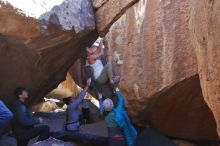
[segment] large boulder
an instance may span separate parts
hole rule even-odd
[[[191,8],[189,0],[184,1],[180,0],[141,0],[126,10],[117,21],[113,23],[106,35],[107,46],[114,58],[113,64],[115,73],[122,76],[123,80],[120,85],[123,94],[126,99],[126,106],[133,121],[138,124],[145,126],[149,124],[163,134],[172,137],[176,137],[188,139],[205,140],[214,140],[218,139],[215,121],[211,111],[204,100],[200,84],[200,79],[198,75],[198,66],[196,57],[199,54],[195,52],[193,41],[191,39],[189,23]],[[98,28],[102,25],[106,26],[106,30],[99,31],[100,35],[108,30],[107,25],[109,20],[102,19],[102,22],[97,15],[100,9],[108,9],[107,2],[96,11],[97,24]],[[106,16],[110,14],[108,11],[103,11],[102,15]],[[194,6],[196,7],[196,2]]]
[[[89,0],[55,0],[52,2],[49,0],[43,1],[39,0],[35,1],[23,1],[22,3],[10,0],[4,2],[0,1],[0,71],[0,78],[1,82],[0,89],[0,97],[10,102],[14,88],[18,86],[24,86],[31,90],[32,94],[31,102],[33,103],[41,99],[50,91],[58,85],[62,81],[65,79],[67,71],[78,58],[85,47],[92,44],[97,36],[95,29],[95,21],[93,11],[92,2]]]
[[[97,10],[95,14],[97,26],[97,29],[100,36],[104,36],[108,31],[112,24],[122,15],[123,15],[126,10],[138,1],[139,0],[93,0],[93,5]]]
[[[220,56],[220,17],[220,1],[214,0],[190,0],[191,11],[190,20],[190,28],[192,36],[192,39],[196,54],[198,65],[199,74],[204,98],[207,103],[209,107],[212,111],[216,121],[218,134],[220,137]]]

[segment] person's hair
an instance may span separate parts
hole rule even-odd
[[[68,105],[72,102],[71,101],[72,97],[65,97],[67,98],[63,98],[63,102]]]
[[[23,91],[27,91],[27,89],[23,87],[17,87],[14,91],[14,96],[19,99],[19,95],[21,95]]]
[[[106,98],[103,102],[103,107],[104,111],[112,111],[114,107],[114,103],[113,102],[110,98]]]

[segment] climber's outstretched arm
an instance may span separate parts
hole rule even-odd
[[[115,95],[116,95],[118,100],[118,104],[117,108],[120,109],[124,109],[124,98],[121,94],[119,88],[116,88],[115,91]]]

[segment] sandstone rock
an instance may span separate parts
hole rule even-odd
[[[190,29],[192,33],[192,39],[194,47],[196,51],[196,54],[198,65],[199,74],[204,98],[207,103],[209,107],[212,111],[216,121],[218,134],[220,137],[220,79],[220,56],[219,58],[220,52],[220,1],[212,0],[207,1],[205,0],[190,0],[191,11],[190,18]]]
[[[51,1],[36,1],[37,5],[32,1],[27,1],[27,4],[31,3],[28,10],[27,10],[22,7],[24,6],[28,7],[26,4],[22,5],[15,2],[13,3],[9,0],[9,2],[15,6],[21,6],[20,10],[15,8],[8,3],[0,2],[0,31],[1,35],[0,42],[1,40],[0,55],[0,78],[1,82],[0,89],[0,97],[3,97],[5,100],[10,101],[14,88],[18,86],[25,86],[31,90],[32,94],[31,102],[33,103],[42,98],[62,81],[65,79],[68,70],[80,55],[82,51],[86,46],[91,44],[96,38],[95,26],[92,5],[91,1],[83,0],[76,1],[70,0],[65,0],[57,5],[50,6],[51,10],[50,9],[37,15],[33,14],[35,17],[29,17],[29,10],[35,6],[36,8],[40,7],[47,8],[45,5],[50,4]],[[45,4],[42,7],[42,2]]]
[[[102,0],[102,1],[93,0],[93,4],[101,3],[102,5],[104,2],[104,5],[97,10],[95,14],[97,26],[98,32],[100,36],[104,36],[108,31],[108,30],[113,23],[131,6],[139,0],[110,0],[106,2]],[[95,7],[96,9],[96,6]]]
[[[218,139],[216,131],[216,125],[212,113],[204,101],[200,85],[200,80],[198,76],[196,53],[194,51],[193,42],[190,37],[189,22],[191,8],[189,1],[161,0],[141,0],[126,11],[112,26],[106,36],[107,45],[115,60],[113,61],[114,71],[124,79],[120,85],[122,92],[126,99],[126,106],[133,121],[144,126],[148,124],[152,126],[162,133],[168,136],[191,139],[200,139],[213,140]],[[97,16],[99,9],[96,13],[98,25],[98,29],[107,27],[106,21]],[[107,18],[109,12],[103,10],[102,15]],[[100,10],[105,8],[106,3]],[[100,27],[100,23],[105,27]]]
[[[32,111],[37,112],[53,112],[57,109],[59,108],[56,104],[56,103],[52,101],[47,101],[36,105],[32,107]]]
[[[69,73],[68,72],[66,79],[66,80],[59,84],[57,88],[50,92],[46,97],[49,98],[59,99],[61,100],[66,97],[70,96],[75,97],[78,95],[79,91],[79,90],[73,79]]]
[[[100,8],[101,6],[105,4],[108,0],[93,0],[93,7],[96,9]]]

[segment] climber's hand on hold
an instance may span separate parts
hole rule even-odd
[[[121,90],[117,87],[115,89],[116,92]]]

